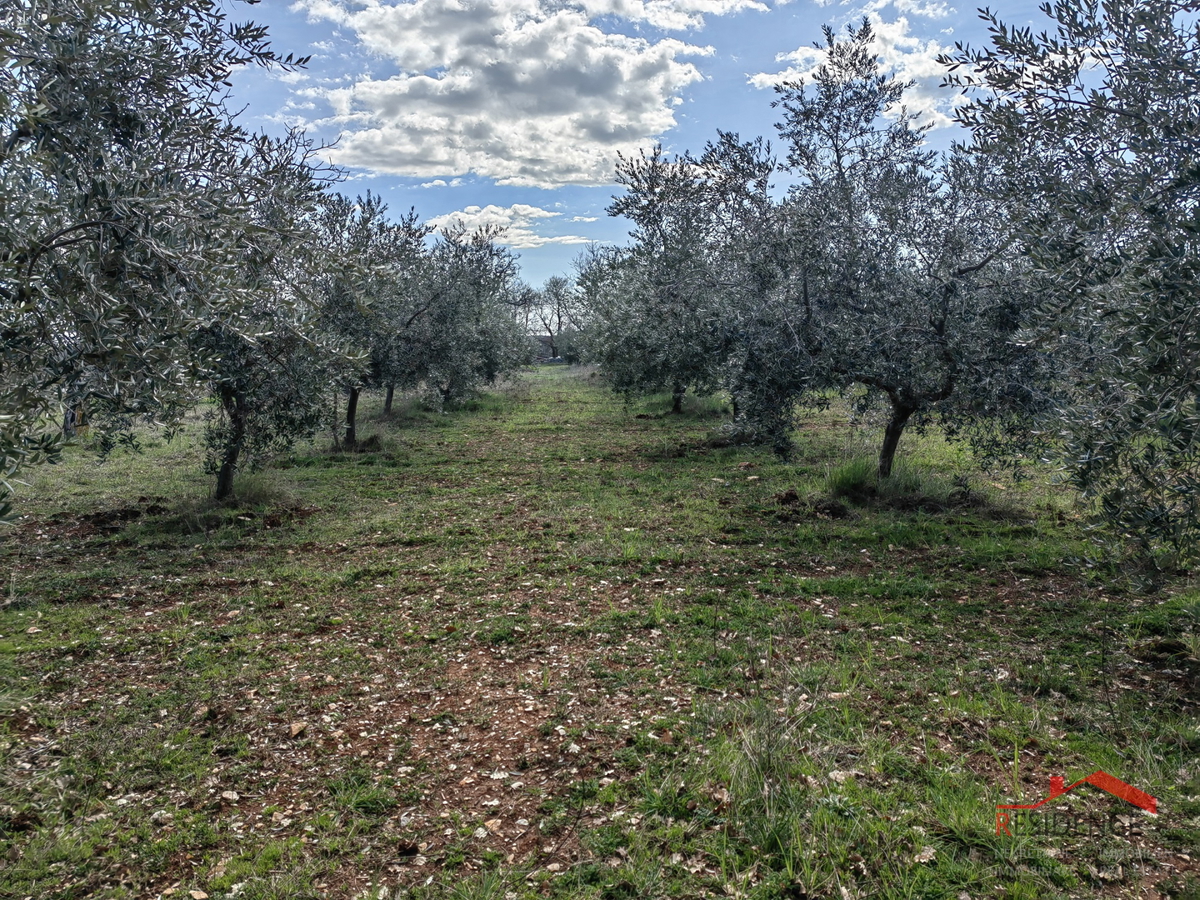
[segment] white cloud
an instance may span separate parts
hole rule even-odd
[[[610,15],[637,22],[643,22],[664,30],[694,29],[703,27],[706,15],[722,16],[747,10],[765,11],[768,7],[765,3],[754,0],[648,0],[579,0],[579,6],[591,16]]]
[[[858,12],[859,19],[865,13],[871,21],[874,37],[874,48],[879,57],[884,71],[895,75],[899,80],[916,82],[905,94],[904,103],[920,124],[932,124],[934,128],[953,127],[951,111],[960,98],[939,86],[946,70],[937,62],[938,55],[951,52],[953,48],[932,38],[923,38],[913,34],[908,17],[902,16],[891,22],[881,20],[877,9],[889,4],[880,2]],[[748,82],[757,88],[770,88],[785,81],[808,80],[825,58],[825,50],[817,47],[801,47],[794,51],[776,56],[778,61],[792,64],[783,70],[771,73],[759,73],[749,76]],[[911,10],[925,16],[942,17],[950,10],[943,4],[920,4],[898,0],[896,7]]]
[[[634,151],[673,127],[684,89],[703,77],[691,58],[711,54],[713,49],[670,38],[655,40],[603,30],[602,23],[612,17],[665,30],[702,27],[707,17],[768,8],[761,0],[404,0],[387,4],[378,0],[301,0],[292,7],[307,11],[310,20],[325,20],[352,31],[368,50],[393,62],[399,72],[385,77],[364,76],[346,88],[308,88],[309,95],[330,102],[335,115],[322,124],[342,128],[343,136],[330,157],[337,163],[398,175],[430,179],[475,173],[503,184],[544,187],[611,184],[616,153]]]
[[[931,2],[923,3],[912,0],[895,0],[895,7],[899,12],[936,19],[946,18],[957,10],[943,2]]]
[[[592,216],[581,216],[577,215],[572,217],[571,220],[573,222],[583,222],[588,223],[598,221],[598,217]]]
[[[298,102],[294,100],[288,100],[276,113],[266,116],[266,120],[291,128],[304,128],[308,123],[313,112],[316,108],[316,104],[310,101]]]
[[[590,242],[591,238],[575,235],[546,236],[536,232],[535,227],[538,221],[556,218],[562,214],[526,204],[515,204],[508,207],[489,205],[485,207],[469,206],[464,209],[428,219],[428,224],[439,229],[461,225],[470,230],[487,226],[496,226],[506,229],[499,242],[519,249],[537,248],[549,244],[584,244]]]

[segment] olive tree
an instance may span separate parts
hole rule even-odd
[[[188,347],[191,331],[217,320],[238,322],[248,293],[240,279],[242,242],[260,186],[248,163],[252,138],[234,124],[224,105],[224,84],[231,70],[248,63],[292,65],[269,50],[262,27],[229,23],[220,3],[205,0],[137,4],[112,0],[12,0],[0,6],[0,361],[0,441],[6,478],[23,464],[55,454],[60,439],[47,427],[60,403],[84,404],[100,419],[168,418],[191,403],[202,367]]]
[[[361,393],[367,386],[394,385],[406,372],[404,344],[416,320],[428,313],[431,305],[414,286],[421,285],[426,267],[424,241],[429,232],[412,212],[395,222],[388,217],[386,203],[369,193],[354,200],[332,192],[323,199],[318,219],[321,241],[330,262],[316,278],[320,327],[331,340],[357,354],[362,362],[345,366],[333,379],[347,398],[342,441],[351,449],[357,445],[357,411]]]
[[[204,365],[204,378],[218,410],[210,416],[205,433],[208,471],[216,475],[215,499],[223,500],[232,495],[235,475],[242,467],[257,468],[277,452],[290,448],[297,440],[310,437],[320,426],[323,408],[322,397],[331,373],[354,362],[327,341],[316,326],[317,299],[309,288],[330,268],[343,265],[320,243],[315,214],[325,181],[311,161],[313,147],[295,132],[282,140],[259,138],[251,164],[265,190],[255,201],[253,227],[244,235],[241,279],[250,296],[236,323],[218,319],[195,330],[191,340],[192,351]]]
[[[644,390],[675,386],[707,391],[726,389],[732,397],[735,416],[744,435],[782,441],[791,417],[782,414],[775,385],[783,369],[796,370],[783,353],[765,350],[778,335],[777,300],[786,294],[788,237],[779,204],[771,197],[771,179],[777,167],[769,145],[761,139],[743,142],[736,134],[720,131],[698,157],[688,153],[668,162],[660,152],[625,162],[619,174],[627,192],[613,204],[613,213],[622,212],[637,224],[632,248],[603,262],[595,255],[588,260],[593,269],[607,269],[612,284],[608,293],[595,290],[596,274],[589,270],[591,290],[605,302],[590,304],[600,326],[592,337],[608,342],[603,359],[618,384]],[[683,393],[674,390],[676,412]]]
[[[859,387],[864,404],[882,398],[887,410],[887,422],[879,456],[878,475],[889,476],[901,436],[909,425],[937,415],[953,427],[959,419],[998,413],[1000,409],[1029,397],[1022,380],[1032,371],[1028,352],[1013,340],[1029,300],[1028,284],[1004,226],[1004,210],[995,199],[995,172],[958,150],[938,155],[924,146],[923,131],[901,105],[907,85],[881,72],[867,21],[841,39],[826,28],[825,59],[808,84],[798,81],[779,86],[780,133],[787,145],[787,168],[799,178],[788,194],[783,214],[792,222],[787,292],[776,320],[789,339],[771,338],[776,353],[782,350],[803,361],[797,379],[777,379],[787,401],[811,389]]]
[[[417,327],[410,339],[413,363],[411,380],[425,385],[426,393],[438,408],[465,398],[529,362],[530,354],[527,334],[519,318],[521,286],[516,279],[516,260],[512,253],[499,244],[502,231],[488,227],[471,230],[459,226],[442,229],[429,255],[427,278],[420,301],[426,312],[414,323]]]
[[[981,50],[960,48],[944,61],[953,68],[949,81],[973,94],[959,118],[973,133],[977,149],[1004,169],[1003,186],[1029,257],[1046,280],[1031,341],[1051,349],[1063,362],[1064,377],[1050,426],[1062,436],[1068,468],[1084,494],[1099,499],[1107,522],[1152,557],[1160,547],[1194,560],[1200,530],[1200,331],[1196,327],[1200,240],[1196,214],[1200,197],[1200,121],[1197,117],[1200,43],[1194,4],[1172,0],[1095,2],[1091,0],[1066,0],[1042,8],[1054,27],[1048,34],[1008,26],[991,13],[991,45]]]
[[[769,145],[760,138],[744,142],[735,134],[718,131],[717,141],[709,142],[693,166],[703,215],[705,251],[715,313],[712,327],[720,341],[713,360],[720,360],[723,385],[732,398],[736,431],[744,439],[771,441],[780,452],[786,451],[788,432],[792,424],[792,405],[781,400],[780,388],[785,383],[804,384],[808,361],[790,351],[788,336],[781,328],[780,305],[788,303],[790,282],[788,221],[771,193],[771,181],[778,167]]]
[[[690,155],[669,160],[659,146],[650,153],[618,160],[617,179],[627,190],[609,206],[610,215],[622,215],[633,221],[632,245],[622,251],[592,257],[586,277],[592,357],[601,364],[617,390],[629,393],[671,391],[673,412],[679,412],[687,389],[708,393],[720,386],[722,373],[719,301],[708,266],[702,184]]]

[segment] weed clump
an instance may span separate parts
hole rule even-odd
[[[884,507],[902,511],[944,512],[952,509],[985,508],[991,503],[985,495],[971,487],[966,478],[959,476],[949,479],[942,475],[898,462],[889,477],[879,478],[874,458],[865,455],[854,457],[840,465],[828,468],[825,478],[825,490],[830,498],[858,504]]]
[[[879,483],[874,460],[868,457],[855,457],[839,466],[830,468],[826,474],[825,485],[828,494],[835,498],[844,498],[854,501],[862,501],[875,497],[879,492]]]

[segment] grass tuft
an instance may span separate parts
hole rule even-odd
[[[825,479],[825,488],[829,495],[835,498],[843,498],[858,501],[863,501],[876,496],[879,492],[879,480],[877,476],[877,463],[874,459],[864,456],[858,456],[836,466],[829,467]]]

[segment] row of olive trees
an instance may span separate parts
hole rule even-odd
[[[778,165],[766,145],[723,134],[700,155],[667,159],[661,151],[620,162],[617,178],[626,190],[610,209],[634,221],[631,247],[594,252],[582,263],[579,283],[591,315],[590,347],[621,390],[672,390],[729,390],[742,427],[785,451],[794,410],[846,390],[863,405],[881,401],[888,413],[878,472],[886,477],[906,426],[935,419],[991,448],[1055,450],[1083,492],[1100,500],[1108,523],[1149,551],[1163,546],[1194,557],[1200,528],[1200,347],[1196,277],[1200,259],[1200,121],[1195,86],[1200,80],[1200,37],[1192,5],[1174,0],[1066,0],[1044,9],[1056,26],[1052,36],[1007,27],[993,17],[992,48],[946,57],[947,81],[971,95],[958,114],[974,141],[934,154],[903,105],[904,85],[880,71],[867,24],[840,39],[827,31],[824,62],[810,80],[779,87],[784,162]],[[777,174],[792,179],[782,196],[769,187]]]
[[[323,247],[339,264],[325,267],[315,281],[319,329],[360,353],[366,363],[336,376],[347,399],[343,438],[349,448],[357,444],[356,409],[363,388],[386,388],[385,412],[390,412],[395,391],[423,389],[438,407],[463,398],[528,361],[527,338],[516,313],[519,285],[514,255],[496,243],[502,232],[487,228],[474,231],[450,226],[435,237],[412,211],[396,223],[388,219],[384,203],[372,195],[353,201],[337,195],[323,203],[316,230]]]
[[[902,108],[904,85],[880,72],[866,23],[842,40],[827,32],[826,59],[809,84],[789,83],[779,89],[786,162],[780,167],[766,144],[723,133],[699,155],[667,159],[661,151],[620,162],[617,178],[627,191],[610,208],[635,222],[632,247],[589,258],[583,275],[593,315],[593,347],[620,390],[671,390],[677,410],[686,391],[729,390],[741,425],[786,452],[794,409],[838,391],[854,390],[861,403],[884,402],[889,415],[878,462],[880,477],[889,475],[900,438],[908,425],[935,417],[955,427],[978,415],[1028,405],[1036,398],[1037,354],[1011,341],[1031,300],[1029,269],[1020,257],[993,187],[994,168],[962,151],[936,155],[924,147],[924,132]],[[795,179],[782,199],[773,196],[770,179],[781,172]]]
[[[9,480],[24,466],[58,456],[63,435],[51,425],[61,408],[84,407],[107,441],[127,439],[134,421],[170,424],[209,390],[221,411],[207,434],[218,496],[228,495],[236,470],[316,429],[331,384],[349,397],[345,439],[353,444],[355,400],[363,386],[433,386],[441,401],[459,396],[518,363],[525,344],[508,306],[513,260],[495,245],[495,234],[451,231],[434,240],[413,215],[391,223],[376,197],[350,201],[329,191],[332,174],[314,162],[314,149],[298,134],[274,140],[245,132],[226,108],[227,77],[239,66],[301,66],[305,60],[276,55],[257,24],[231,24],[219,0],[131,3],[114,0],[18,0],[0,6],[0,453],[0,516],[8,513]]]
[[[358,446],[358,407],[362,392],[370,387],[386,389],[385,413],[390,413],[395,390],[423,390],[438,407],[463,398],[523,364],[529,356],[525,335],[512,309],[513,256],[495,244],[495,232],[449,229],[434,238],[412,213],[392,222],[382,201],[370,194],[355,200],[322,190],[304,215],[296,217],[297,207],[260,203],[256,213],[264,223],[263,240],[247,249],[245,275],[254,280],[254,299],[238,323],[219,321],[195,332],[190,351],[207,362],[204,378],[219,407],[206,432],[209,470],[217,474],[216,499],[229,497],[238,468],[254,468],[301,439],[311,437],[325,422],[330,403],[345,398],[344,414],[334,426],[334,443],[352,450]]]

